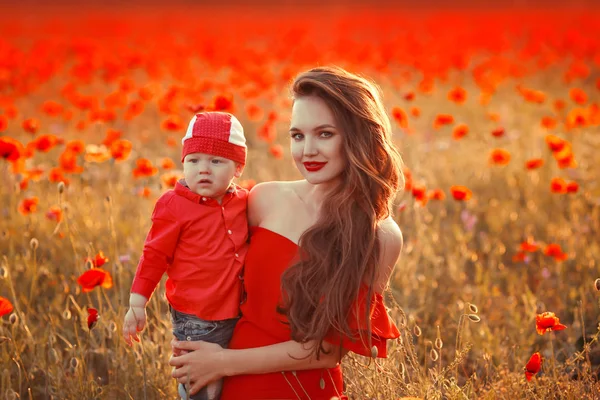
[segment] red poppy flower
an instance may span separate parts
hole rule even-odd
[[[251,121],[256,122],[261,120],[264,116],[264,112],[262,108],[261,107],[254,103],[248,103],[246,106],[246,114],[248,115],[248,119]]]
[[[419,184],[414,184],[412,187],[412,194],[413,196],[417,201],[422,200],[426,197],[426,189],[425,185]]]
[[[129,156],[131,152],[132,148],[132,143],[127,140],[120,139],[113,142],[110,147],[111,156],[117,161],[122,161],[126,160]]]
[[[218,95],[214,98],[213,103],[213,107],[214,111],[224,111],[229,112],[233,111],[233,97],[230,95]]]
[[[105,146],[110,148],[113,143],[121,138],[122,134],[122,132],[118,130],[110,128],[106,131],[106,135],[102,142]]]
[[[528,240],[521,242],[520,247],[521,251],[526,252],[534,252],[538,251],[540,247],[539,244],[534,241],[530,238],[526,239]]]
[[[545,312],[536,316],[536,329],[538,334],[541,335],[545,334],[547,332],[554,331],[563,330],[567,328],[565,325],[561,324],[559,318],[555,316],[554,312]]]
[[[166,157],[161,160],[161,168],[167,170],[169,170],[175,168],[175,164],[171,158],[167,157]]]
[[[265,123],[258,128],[257,134],[259,138],[267,142],[268,143],[272,143],[277,137],[277,132],[274,123],[270,121],[266,121]]]
[[[174,188],[176,185],[176,183],[184,176],[180,173],[172,172],[168,172],[161,175],[161,181],[164,187],[170,188]]]
[[[38,120],[34,118],[30,118],[23,121],[22,126],[25,131],[29,133],[34,134],[39,130],[40,124]]]
[[[541,120],[541,126],[547,129],[552,129],[556,127],[557,123],[556,119],[555,119],[552,117],[548,116],[544,116]]]
[[[466,90],[461,87],[456,87],[448,92],[447,96],[448,100],[458,104],[462,104],[466,101],[467,95],[467,94]]]
[[[428,198],[432,200],[436,200],[440,201],[445,199],[445,194],[442,189],[438,189],[440,188],[432,190],[428,194]]]
[[[502,149],[494,149],[490,154],[490,163],[498,165],[506,165],[510,162],[511,156],[510,152],[506,150]]]
[[[411,107],[409,111],[412,116],[416,118],[418,118],[421,114],[421,110],[417,107]]]
[[[415,93],[413,92],[408,92],[404,94],[403,97],[406,101],[413,101],[415,98]]]
[[[435,119],[433,125],[435,129],[438,129],[443,126],[451,124],[454,122],[454,118],[452,115],[448,114],[438,114]]]
[[[63,182],[67,187],[70,183],[70,180],[66,177],[64,175],[64,171],[60,168],[56,167],[56,168],[51,169],[48,174],[48,177],[49,181],[54,183]]]
[[[549,148],[552,152],[556,152],[560,151],[567,145],[567,141],[557,136],[550,134],[545,137],[545,140]]]
[[[256,181],[253,179],[248,179],[246,180],[242,180],[239,182],[239,186],[245,189],[250,190],[256,185]]]
[[[55,220],[53,221],[60,222],[62,219],[62,211],[60,207],[58,206],[53,206],[49,208],[49,209],[46,213],[46,218],[50,220]]]
[[[587,102],[588,98],[588,97],[585,91],[580,88],[571,88],[569,91],[569,95],[572,101],[578,104],[583,105]]]
[[[45,134],[37,137],[32,143],[33,147],[38,151],[43,152],[48,152],[54,147],[59,144],[63,144],[64,140],[63,139],[51,134]]]
[[[63,113],[64,107],[59,103],[55,101],[47,100],[49,101],[45,101],[42,105],[42,111],[46,114],[53,117],[61,115]]]
[[[561,194],[567,193],[567,185],[566,181],[562,178],[558,177],[551,178],[551,182],[550,186],[551,192]]]
[[[178,131],[182,130],[185,126],[182,120],[179,116],[175,115],[172,115],[168,117],[161,123],[161,128],[166,131]]]
[[[269,147],[269,152],[277,159],[282,159],[284,155],[284,152],[282,146],[278,144],[274,144]]]
[[[407,128],[408,126],[408,118],[404,110],[399,107],[394,107],[392,110],[392,117],[401,128]]]
[[[577,182],[573,181],[572,181],[568,183],[566,189],[567,193],[577,193],[579,189],[579,185]]]
[[[535,352],[530,358],[525,367],[525,374],[527,381],[530,381],[532,377],[536,375],[540,370],[542,365],[542,358],[539,352]]]
[[[39,199],[38,198],[34,196],[35,197],[31,197],[23,199],[19,205],[18,209],[20,213],[24,215],[28,215],[35,212],[39,203]]]
[[[158,171],[158,169],[152,165],[152,164],[148,159],[144,158],[140,158],[136,160],[136,167],[133,171],[134,178],[149,177],[155,175]]]
[[[88,329],[91,331],[95,326],[99,320],[99,316],[98,311],[94,308],[87,308],[88,313],[87,322]]]
[[[17,140],[12,138],[3,136],[4,137],[0,137],[0,157],[1,157],[9,161],[15,161],[19,159],[23,154],[25,150],[24,146]]]
[[[454,140],[458,140],[462,138],[468,134],[469,130],[468,126],[465,124],[457,124],[453,129],[452,136]]]
[[[504,128],[500,127],[493,129],[492,132],[492,136],[499,138],[500,137],[504,136],[505,132]]]
[[[124,119],[127,121],[129,121],[143,113],[145,108],[143,101],[139,100],[133,100],[128,106],[126,112],[125,110]]]
[[[5,298],[0,296],[0,317],[1,317],[8,314],[12,312],[14,308],[12,304],[9,300]]]
[[[456,186],[451,186],[450,191],[454,199],[458,201],[466,201],[472,198],[472,192],[467,188],[465,186],[455,185]]]
[[[64,150],[59,157],[59,165],[63,172],[77,174],[83,172],[83,167],[77,165],[77,154],[72,152],[68,150]]]
[[[2,115],[0,115],[0,132],[2,132],[7,129],[8,125],[8,120],[6,116]]]
[[[563,261],[567,259],[568,258],[567,254],[563,252],[561,246],[558,244],[554,243],[550,243],[545,247],[544,252],[545,255],[552,257],[557,261]]]
[[[89,257],[85,259],[85,262],[90,262],[95,268],[99,268],[101,267],[108,262],[109,262],[109,258],[105,257],[102,251],[99,251],[93,259]]]
[[[78,277],[77,282],[81,286],[84,293],[92,291],[95,287],[100,286],[106,289],[111,288],[113,284],[113,280],[108,271],[106,271],[100,268],[93,268],[86,271]]]
[[[526,161],[525,166],[526,169],[531,170],[536,169],[541,167],[544,163],[543,159],[539,158],[536,158]]]

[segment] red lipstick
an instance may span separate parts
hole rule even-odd
[[[315,172],[319,170],[325,166],[326,162],[304,162],[303,165],[304,165],[306,170],[310,172]]]

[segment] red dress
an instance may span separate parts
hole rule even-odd
[[[229,349],[240,349],[266,346],[291,340],[290,328],[284,323],[285,317],[278,313],[276,308],[280,301],[280,278],[282,273],[296,258],[299,248],[294,242],[279,234],[264,228],[252,227],[250,231],[251,237],[245,265],[245,286],[248,300],[241,306],[242,317],[237,324],[229,345]],[[335,395],[344,400],[341,366],[333,368],[292,372],[234,376],[225,378],[222,392],[221,400],[292,399],[329,399]],[[372,298],[370,314],[371,318],[372,345],[377,346],[377,357],[386,357],[386,340],[399,337],[399,332],[387,314],[381,294],[375,293]],[[371,356],[372,350],[358,338],[341,337],[333,332],[327,338],[328,342],[338,346],[341,339],[343,347],[360,355]],[[363,305],[361,314],[365,315],[366,286],[362,287],[357,302]],[[358,323],[359,318],[350,316],[349,325],[358,332],[358,326],[366,326]]]

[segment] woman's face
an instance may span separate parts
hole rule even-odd
[[[332,111],[322,99],[316,96],[303,96],[295,99],[292,111],[290,131],[291,143],[291,153],[298,169],[307,181],[312,184],[318,184],[335,181],[339,177],[346,166],[346,161],[343,148],[343,134],[336,124]]]

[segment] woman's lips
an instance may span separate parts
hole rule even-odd
[[[310,172],[315,172],[319,170],[325,166],[326,162],[304,162],[303,165],[304,165],[306,170]]]

